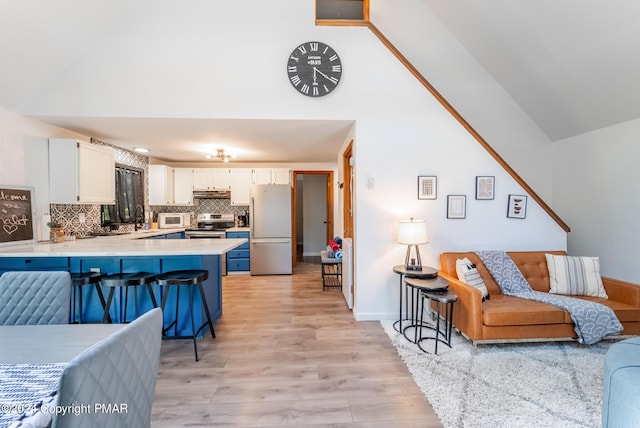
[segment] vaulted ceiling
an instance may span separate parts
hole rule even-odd
[[[554,142],[558,140],[640,117],[640,87],[636,81],[640,73],[640,26],[636,23],[640,12],[640,3],[633,0],[559,0],[516,1],[512,0],[421,0]],[[113,37],[120,21],[143,17],[147,2],[80,0],[0,0],[0,57],[3,63],[0,73],[0,105],[19,114],[30,116],[125,147],[139,146],[141,137],[156,145],[158,157],[178,161],[198,161],[192,154],[177,150],[174,141],[201,141],[202,134],[219,132],[220,138],[231,138],[250,155],[248,161],[277,162],[327,162],[335,160],[335,154],[353,124],[351,120],[311,121],[285,121],[233,119],[127,118],[66,115],[53,108],[44,112],[36,101],[80,55],[99,45],[104,46],[104,37]],[[94,67],[117,67],[117,64],[95,64]]]
[[[422,0],[433,13],[553,141],[577,135],[597,129],[640,118],[640,54],[640,26],[637,21],[640,14],[640,2],[629,0],[602,1],[598,0],[538,0],[534,1],[512,0]]]

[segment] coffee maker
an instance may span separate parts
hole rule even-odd
[[[237,217],[238,222],[237,220],[238,227],[248,227],[249,225],[249,218],[248,211],[245,211],[245,214],[238,214]]]

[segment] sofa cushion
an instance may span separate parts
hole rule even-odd
[[[450,275],[459,279],[456,270],[456,260],[467,257],[472,263],[476,265],[478,272],[483,280],[488,291],[492,295],[501,293],[501,292],[498,286],[478,256],[475,252],[447,252],[441,254],[441,270]]]
[[[491,297],[490,296],[486,286],[475,265],[467,257],[456,260],[456,271],[458,279],[480,290],[482,294],[482,300],[484,300]]]
[[[617,301],[610,299],[586,296],[572,296],[572,297],[599,303],[612,309],[620,322],[635,322],[640,321],[640,307]]]
[[[550,284],[550,293],[576,296],[580,295],[607,298],[600,274],[599,257],[585,257],[559,256],[550,254],[546,254],[547,264],[549,272]]]
[[[482,303],[482,321],[484,325],[491,326],[525,325],[538,324],[558,324],[567,323],[572,324],[571,317],[568,322],[565,317],[566,312],[562,309],[543,303],[506,295],[500,294],[498,295],[493,295],[491,299]]]
[[[533,290],[544,292],[548,292],[550,288],[549,275],[545,254],[566,255],[564,251],[519,251],[515,252],[506,252],[514,262]]]

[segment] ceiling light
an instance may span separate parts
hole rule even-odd
[[[151,151],[147,148],[139,147],[134,147],[134,151],[138,152],[139,153],[148,153]]]
[[[211,159],[215,157],[223,161],[224,162],[229,162],[229,159],[236,156],[226,154],[224,149],[217,149],[216,154],[208,154],[206,158]]]

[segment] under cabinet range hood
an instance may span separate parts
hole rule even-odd
[[[230,190],[193,190],[193,197],[199,199],[230,199]]]

